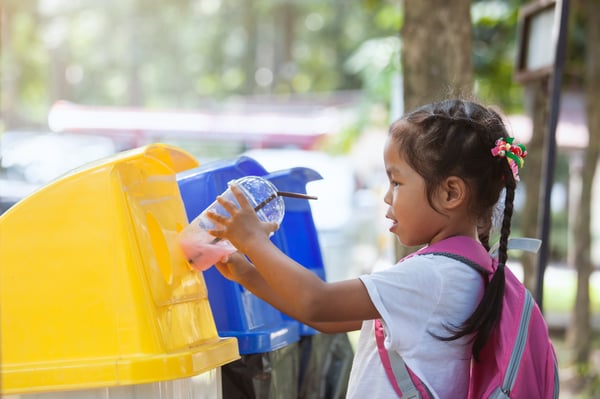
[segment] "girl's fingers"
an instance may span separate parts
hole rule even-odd
[[[229,188],[234,195],[237,201],[240,205],[240,209],[253,209],[251,205],[242,191],[236,183],[230,183]],[[238,208],[235,203],[227,199],[222,195],[218,195],[216,199],[219,204],[231,215],[238,210]]]
[[[208,230],[207,232],[214,237],[219,238],[223,238],[223,231],[221,230]]]
[[[223,225],[226,220],[227,222],[228,218],[224,216],[219,214],[212,211],[207,211],[206,215],[212,220],[218,223]]]
[[[221,195],[218,195],[216,199],[219,204],[230,214],[234,214],[232,213],[237,209],[236,205],[232,202],[226,199]],[[211,213],[211,217],[217,214]]]
[[[267,231],[270,233],[273,233],[279,229],[279,225],[277,223],[273,222],[267,222],[269,223],[263,222],[267,227]]]
[[[229,187],[232,192],[240,205],[241,210],[242,209],[253,209],[252,205],[251,205],[246,196],[238,185],[234,183],[233,183],[229,185]]]

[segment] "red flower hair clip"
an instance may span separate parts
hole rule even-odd
[[[527,153],[526,147],[522,144],[513,144],[514,138],[509,137],[507,138],[500,138],[495,142],[495,146],[491,150],[492,156],[504,157],[507,159],[515,180],[519,182],[519,171],[524,165],[524,158],[526,157]]]

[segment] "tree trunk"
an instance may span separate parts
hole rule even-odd
[[[5,124],[2,127],[8,130],[14,128],[16,124],[16,108],[15,99],[17,98],[16,89],[16,71],[12,60],[11,47],[10,48],[11,39],[10,35],[12,31],[12,26],[14,19],[14,11],[10,4],[0,4],[0,55],[3,60],[10,60],[4,63],[2,72],[3,76],[1,83],[0,101],[1,107],[0,123]]]
[[[472,28],[470,11],[471,1],[463,0],[444,2],[429,0],[410,1],[403,1],[404,21],[401,33],[402,43],[403,97],[406,111],[410,111],[424,104],[450,97],[471,98],[473,85],[472,58]],[[396,241],[395,255],[399,258],[417,249],[404,247]]]
[[[591,341],[589,280],[592,272],[592,267],[590,255],[591,237],[591,229],[592,185],[600,156],[600,101],[597,96],[600,91],[600,47],[591,43],[597,43],[600,38],[600,3],[596,0],[586,0],[584,5],[587,18],[586,29],[585,78],[586,112],[588,122],[589,142],[584,154],[581,182],[581,194],[579,210],[575,223],[574,240],[577,246],[575,252],[575,264],[577,271],[577,292],[573,316],[574,320],[569,331],[568,338],[574,349],[574,360],[579,363],[588,363]]]
[[[133,1],[131,5],[131,12],[127,24],[125,24],[127,31],[127,37],[129,49],[129,58],[127,61],[127,74],[128,90],[127,94],[129,106],[140,107],[144,105],[143,85],[140,76],[140,68],[143,61],[143,56],[138,44],[140,41],[140,30],[142,27],[144,9],[140,1]]]
[[[256,6],[254,0],[246,0],[241,3],[241,8],[243,15],[243,26],[246,32],[247,40],[246,52],[243,61],[242,66],[244,69],[244,75],[245,77],[243,89],[243,94],[248,95],[253,94],[255,86],[255,74],[256,70],[259,66],[257,64],[258,40],[258,31],[257,18],[255,18],[254,11]]]
[[[404,0],[404,23],[401,33],[402,41],[402,62],[404,78],[404,103],[408,111],[426,103],[452,96],[471,98],[473,85],[472,58],[472,28],[470,11],[471,1],[463,0],[444,2],[433,0],[408,1]]]
[[[532,116],[532,136],[527,146],[528,152],[525,169],[523,171],[523,182],[527,192],[523,211],[519,213],[519,219],[522,237],[539,237],[539,214],[538,210],[540,202],[541,185],[543,165],[544,140],[547,126],[549,110],[548,95],[548,79],[544,78],[531,83],[526,89],[526,106],[528,114]],[[537,277],[536,272],[536,255],[524,252],[521,258],[524,274],[524,285],[532,292],[536,292]]]
[[[293,63],[293,49],[295,38],[295,28],[297,11],[294,3],[283,3],[277,5],[275,8],[276,21],[275,32],[276,32],[274,40],[275,46],[275,54],[273,62],[274,80],[274,86],[277,91],[277,86],[288,86],[287,90],[291,91],[290,82],[290,75],[288,69]]]

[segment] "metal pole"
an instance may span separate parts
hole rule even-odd
[[[543,178],[543,186],[544,188],[542,200],[541,219],[541,238],[542,242],[538,259],[537,269],[538,273],[537,278],[536,301],[541,310],[543,310],[543,286],[545,269],[548,261],[549,245],[549,234],[551,222],[551,195],[554,178],[554,174],[556,153],[556,130],[560,108],[560,96],[564,63],[565,57],[569,7],[569,0],[557,1],[559,8],[560,15],[553,71],[551,81],[551,97],[548,126],[548,133],[545,151],[546,155]]]

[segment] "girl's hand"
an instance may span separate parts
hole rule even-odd
[[[210,230],[209,233],[216,237],[229,240],[237,249],[244,253],[250,248],[260,247],[262,243],[269,240],[269,235],[278,229],[278,224],[270,222],[261,222],[253,208],[244,194],[237,184],[233,183],[229,187],[240,205],[239,208],[232,202],[220,196],[216,199],[231,216],[229,217],[210,212],[206,213],[210,219],[222,228],[218,230]]]
[[[247,259],[247,258],[238,252],[237,252],[230,255],[226,258],[216,263],[215,266],[224,277],[235,282],[241,283],[247,279],[249,273],[255,273],[256,271],[254,267]]]

